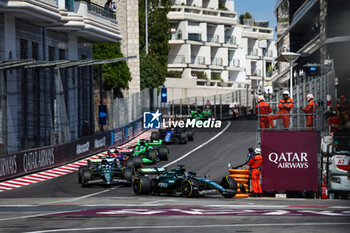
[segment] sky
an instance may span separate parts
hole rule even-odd
[[[250,12],[254,19],[258,21],[261,20],[267,20],[270,22],[269,27],[275,29],[276,23],[276,18],[274,14],[274,9],[276,2],[276,0],[234,0],[235,6],[235,13],[236,11],[238,16],[245,13],[246,11]],[[276,37],[275,32],[274,30],[274,37]]]

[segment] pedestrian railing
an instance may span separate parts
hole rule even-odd
[[[301,110],[302,107],[298,106],[294,103],[293,107],[288,114],[278,113],[280,111],[278,107],[279,102],[268,102],[272,109],[272,113],[268,114],[260,114],[260,108],[257,103],[256,113],[258,120],[258,131],[267,130],[319,130],[317,109],[314,108],[313,113],[306,113]],[[284,120],[288,127],[286,127],[283,123]],[[307,121],[311,121],[308,127]]]

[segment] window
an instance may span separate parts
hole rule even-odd
[[[28,57],[28,45],[27,41],[28,40],[20,39],[20,59],[27,59]]]
[[[55,60],[55,47],[49,46],[49,61],[51,61]]]
[[[83,60],[87,59],[87,56],[85,55],[81,55],[81,60]]]
[[[32,42],[32,58],[35,60],[39,60],[39,44],[35,42]]]
[[[66,58],[66,51],[63,49],[59,49],[59,60],[65,60]]]

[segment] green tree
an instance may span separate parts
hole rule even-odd
[[[120,96],[122,89],[129,89],[128,83],[132,80],[131,76],[128,65],[127,65],[126,61],[121,61],[114,63],[106,64],[102,65],[102,72],[104,88],[107,90],[114,90],[115,95]],[[124,56],[121,51],[120,46],[120,42],[116,43],[93,43],[93,59],[112,59],[121,57],[125,57]],[[98,77],[98,66],[94,66],[94,71],[95,77]]]
[[[158,66],[158,70],[153,70],[160,75],[164,76],[160,77],[160,81],[154,79],[154,82],[160,85],[164,84],[167,67],[168,54],[170,49],[168,42],[169,38],[169,31],[170,25],[168,20],[167,15],[170,10],[172,4],[170,0],[148,0],[149,5],[148,8],[148,27],[149,55],[152,56],[152,60],[158,61],[154,68]],[[139,0],[139,16],[140,48],[140,54],[145,54],[146,50],[145,47],[145,0]],[[141,78],[146,77],[142,72],[146,72],[143,66],[147,62],[140,62],[141,83],[146,84],[141,86],[141,88],[152,88],[146,85],[151,84],[147,81],[143,82]],[[145,57],[149,57],[147,56],[141,55]]]
[[[142,67],[142,71],[140,73],[140,79],[141,89],[151,88],[155,88],[160,86],[164,84],[165,78],[165,73],[162,73],[162,69],[161,65],[155,57],[151,55],[147,55],[143,52],[140,56],[140,66]]]

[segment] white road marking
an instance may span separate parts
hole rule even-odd
[[[185,158],[194,152],[198,150],[203,147],[209,143],[214,140],[227,130],[231,124],[231,123],[229,120],[228,123],[226,127],[216,135],[207,141],[190,151],[185,154],[177,159],[163,166],[166,167],[167,167]]]
[[[112,188],[105,190],[90,194],[83,196],[78,197],[64,200],[50,202],[42,203],[38,204],[40,205],[44,205],[58,203],[67,202],[71,202],[86,198],[93,196],[94,196],[107,192],[111,191],[117,188],[115,187],[113,188]]]
[[[144,230],[145,229],[169,229],[190,228],[188,229],[195,228],[216,228],[220,227],[222,228],[245,227],[260,227],[283,226],[291,226],[295,227],[306,226],[323,226],[346,225],[350,225],[350,222],[336,223],[326,223],[322,222],[316,223],[311,223],[307,222],[303,223],[296,222],[294,223],[276,223],[254,224],[225,224],[221,225],[217,224],[213,225],[179,225],[157,226],[150,226],[146,225],[140,226],[132,226],[102,227],[80,228],[57,229],[50,230],[32,231],[26,233],[40,233],[61,232],[84,231],[92,231],[111,230],[115,230],[140,229]]]

